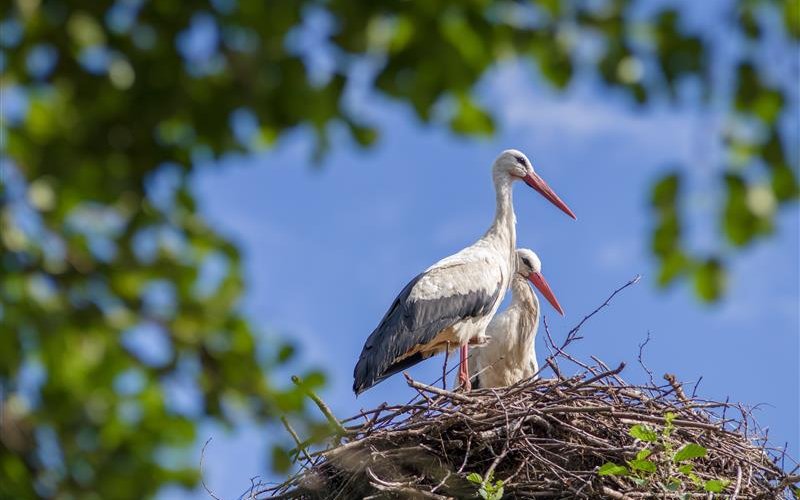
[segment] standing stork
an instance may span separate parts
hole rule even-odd
[[[559,313],[563,316],[563,310],[541,272],[541,262],[537,255],[529,249],[517,249],[516,254],[516,271],[511,283],[512,301],[506,310],[494,316],[486,330],[489,340],[485,346],[475,350],[469,361],[470,372],[476,373],[477,387],[485,388],[504,387],[533,376],[538,370],[535,349],[535,340],[540,318],[540,311],[538,298],[529,285],[528,280],[533,284]]]
[[[516,223],[512,200],[512,183],[521,179],[573,219],[575,215],[534,170],[525,155],[515,150],[505,150],[497,157],[492,168],[493,181],[496,192],[496,211],[494,221],[486,233],[474,244],[438,262],[417,276],[400,292],[379,324],[366,341],[354,370],[353,390],[357,395],[388,377],[450,347],[460,346],[461,363],[459,369],[459,379],[465,388],[470,389],[467,361],[468,342],[485,343],[485,330],[503,298],[515,269]]]

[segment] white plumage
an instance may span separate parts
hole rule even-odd
[[[541,262],[535,253],[527,249],[518,249],[516,255],[516,271],[511,281],[512,301],[507,309],[493,317],[486,330],[489,341],[482,347],[472,349],[472,354],[469,360],[470,373],[477,374],[478,386],[482,388],[504,387],[531,377],[538,372],[538,366],[535,349],[535,340],[539,324],[540,310],[538,298],[527,281],[533,282],[558,312],[564,313],[541,273]]]

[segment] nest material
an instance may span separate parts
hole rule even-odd
[[[406,406],[384,406],[360,414],[344,423],[365,419],[363,423],[347,426],[343,442],[312,455],[298,449],[302,471],[282,485],[252,493],[257,498],[279,497],[288,498],[478,498],[480,485],[466,479],[475,471],[492,486],[502,479],[505,498],[711,498],[704,488],[706,480],[728,481],[721,498],[792,498],[791,485],[799,479],[785,471],[785,452],[767,447],[765,439],[757,440],[752,434],[758,431],[748,411],[739,405],[688,398],[673,377],[664,386],[632,386],[619,379],[618,370],[605,370],[603,364],[575,377],[546,380],[527,380],[507,388],[478,390],[466,393],[448,391],[407,379],[420,396]],[[675,462],[675,452],[691,442],[706,449],[705,457]],[[647,459],[657,467],[654,472],[632,470],[628,464],[643,448],[651,451]],[[631,428],[638,423],[658,436],[653,443],[632,437]],[[629,469],[624,475],[599,475],[599,468],[610,461]],[[674,413],[673,430],[664,438],[665,415]],[[695,480],[677,468],[690,463]]]
[[[544,317],[543,326],[550,355],[544,364],[555,374],[555,379],[527,379],[507,388],[454,392],[406,379],[418,395],[405,405],[391,406],[386,404],[339,422],[316,395],[310,394],[336,430],[336,440],[324,450],[310,452],[288,423],[284,422],[298,446],[294,451],[301,472],[276,487],[254,482],[246,499],[280,498],[327,499],[374,498],[500,498],[498,481],[502,481],[502,497],[559,499],[588,498],[638,499],[645,498],[720,498],[753,499],[798,498],[798,465],[781,449],[773,448],[744,405],[704,400],[686,392],[674,376],[667,374],[663,385],[657,385],[641,357],[649,338],[639,346],[639,363],[649,375],[650,384],[636,387],[619,378],[624,364],[612,370],[596,357],[590,366],[566,353],[565,348],[581,338],[579,329],[621,291],[639,281],[638,276],[613,292],[602,304],[568,332],[561,345],[554,342]],[[682,460],[675,454],[688,445],[702,447],[705,456]],[[580,374],[566,378],[559,367],[559,359],[580,366]],[[708,492],[709,480],[726,485],[721,493]],[[600,474],[614,463],[618,474]]]

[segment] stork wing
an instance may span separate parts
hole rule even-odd
[[[359,394],[384,379],[431,356],[434,352],[420,350],[423,346],[435,344],[439,334],[461,321],[490,314],[503,294],[502,286],[503,280],[502,269],[489,259],[476,260],[445,260],[414,278],[396,298],[378,326],[367,339],[354,370],[354,393]]]

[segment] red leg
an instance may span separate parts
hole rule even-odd
[[[460,358],[459,377],[459,381],[461,385],[464,390],[469,391],[471,390],[471,382],[469,376],[469,372],[467,360],[468,356],[468,345],[463,345],[460,349]]]

